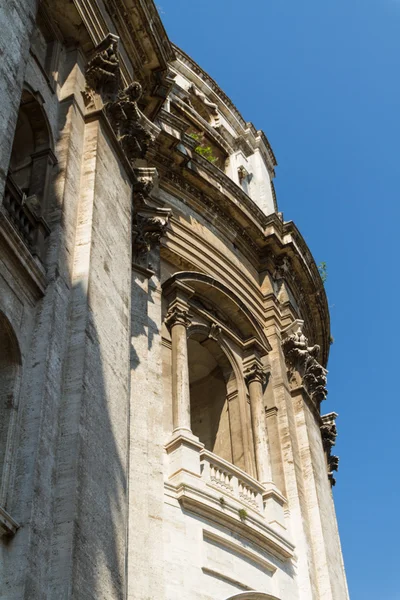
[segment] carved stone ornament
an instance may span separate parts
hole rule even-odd
[[[275,266],[275,270],[272,277],[276,280],[285,279],[287,280],[292,268],[291,261],[289,257],[285,255],[279,256],[276,260]]]
[[[84,93],[84,97],[88,107],[95,107],[95,93],[99,94],[103,102],[115,99],[121,86],[121,78],[118,54],[118,36],[109,33],[96,48],[93,57],[89,60],[86,70],[86,81],[87,85]]]
[[[319,345],[308,346],[308,340],[302,331],[303,325],[303,321],[297,320],[286,332],[286,336],[281,344],[290,370],[297,370],[302,379],[304,387],[311,398],[319,405],[327,397],[327,391],[326,387],[327,383],[327,371],[317,360],[320,350]]]
[[[244,377],[248,385],[249,384],[254,381],[259,381],[263,386],[266,382],[266,374],[261,365],[257,363],[253,363],[252,365],[248,366],[244,372]]]
[[[336,484],[336,480],[333,475],[333,471],[337,471],[339,464],[339,457],[331,454],[331,451],[336,442],[337,430],[335,421],[338,415],[334,412],[322,416],[321,434],[324,451],[326,452],[328,476],[330,482],[332,486]]]
[[[215,323],[212,323],[210,327],[208,338],[215,340],[213,341],[218,341],[219,337],[221,336],[222,330],[220,326]]]
[[[160,239],[164,235],[167,228],[171,210],[152,206],[150,200],[150,194],[154,186],[154,183],[158,176],[156,168],[140,168],[134,170],[137,180],[133,187],[133,204],[132,237],[132,262],[146,268],[152,268],[148,263],[149,257],[149,253],[154,246],[160,243]]]
[[[144,207],[148,207],[149,203],[150,195],[154,187],[156,181],[158,177],[158,173],[156,168],[142,167],[140,168],[135,168],[134,170],[136,178],[136,181],[133,187],[134,210],[137,211]]]
[[[132,164],[136,159],[143,158],[149,148],[154,142],[159,130],[139,109],[137,103],[141,96],[142,92],[142,86],[137,82],[132,82],[127,88],[120,92],[115,100],[106,104],[105,108],[106,114],[118,140],[122,147],[127,158]]]
[[[188,310],[176,304],[169,308],[165,320],[166,327],[170,330],[176,325],[183,325],[187,328],[190,325],[191,321]]]
[[[336,483],[336,479],[333,474],[334,471],[338,472],[339,462],[339,457],[334,455],[333,455],[329,457],[328,462],[328,479],[333,487]]]
[[[202,105],[203,109],[201,112],[206,114],[201,115],[208,118],[205,119],[211,122],[209,123],[215,128],[219,127],[220,123],[220,118],[217,104],[209,100],[205,94],[192,84],[189,91],[198,102]]]
[[[159,243],[161,238],[164,234],[168,224],[168,218],[152,215],[146,215],[136,214],[133,219],[132,226],[132,236],[133,262],[147,268],[147,256],[153,246]]]
[[[330,414],[322,416],[323,423],[320,428],[323,445],[325,452],[329,453],[336,442],[337,434],[337,430],[335,420],[338,414],[334,413],[330,413]]]

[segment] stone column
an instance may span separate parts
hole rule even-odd
[[[266,435],[265,413],[263,399],[263,387],[266,377],[261,365],[255,362],[247,368],[244,375],[249,389],[251,416],[256,463],[258,478],[261,483],[271,482],[271,476]]]
[[[173,408],[173,432],[186,431],[191,434],[190,403],[189,369],[188,360],[187,335],[187,328],[190,323],[188,312],[188,306],[181,302],[175,301],[170,307],[167,314],[165,322],[171,333],[172,345],[172,386]]]

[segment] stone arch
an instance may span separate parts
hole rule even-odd
[[[243,592],[233,596],[230,597],[226,600],[280,600],[278,597],[268,594],[261,592],[251,591],[249,592]]]
[[[217,279],[207,274],[193,271],[183,271],[173,274],[163,285],[163,287],[169,287],[175,282],[179,281],[185,284],[194,290],[195,296],[201,300],[207,308],[207,304],[216,312],[218,316],[226,315],[228,319],[227,326],[232,326],[239,334],[243,342],[248,341],[252,339],[256,340],[265,353],[269,351],[271,347],[260,323],[248,307],[232,289]]]
[[[19,383],[22,365],[22,361],[20,349],[17,337],[10,322],[2,311],[0,311],[0,504],[4,504],[6,496],[10,468],[11,450],[18,398]]]

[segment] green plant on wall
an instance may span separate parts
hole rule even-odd
[[[243,522],[247,517],[247,511],[244,509],[239,509],[238,512],[240,518]]]
[[[327,266],[326,262],[320,262],[318,266],[318,270],[321,277],[322,282],[324,285],[327,279]]]
[[[206,145],[203,141],[203,137],[199,134],[193,132],[189,134],[191,138],[200,143],[195,147],[195,152],[204,158],[211,163],[214,164],[218,161],[218,158],[213,154],[213,150],[210,145]]]

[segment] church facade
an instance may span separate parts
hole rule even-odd
[[[332,494],[339,459],[334,454],[337,413],[324,414],[330,334],[328,305],[321,275],[299,230],[278,211],[273,181],[277,162],[266,135],[245,120],[217,83],[169,39],[152,0],[7,0],[0,9],[2,28],[0,78],[0,598],[6,600],[347,600],[348,594]]]

